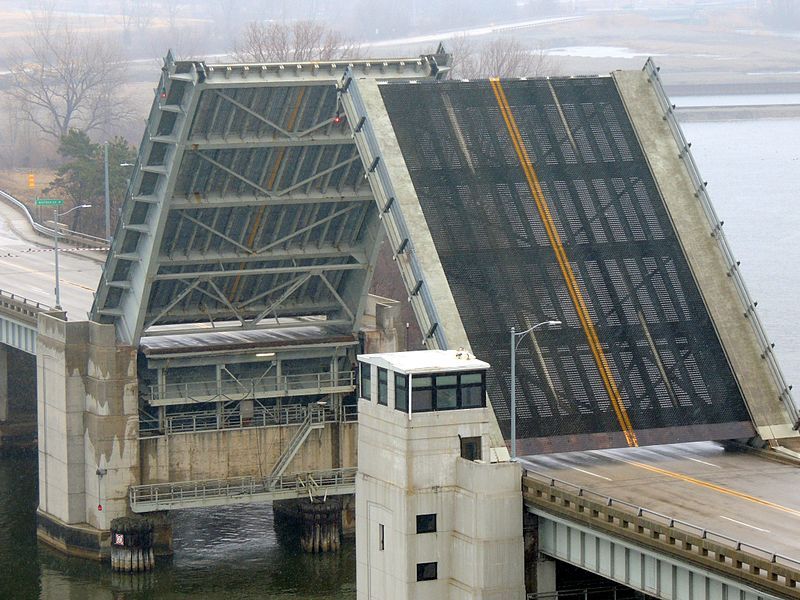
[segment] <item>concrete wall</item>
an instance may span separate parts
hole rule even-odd
[[[141,484],[249,476],[269,473],[300,426],[282,426],[228,431],[212,431],[192,433],[183,433],[140,440]],[[286,473],[356,466],[357,426],[354,422],[339,424],[327,425],[321,430],[312,431],[288,467]]]
[[[37,357],[40,515],[65,525],[86,524],[100,530],[108,530],[111,518],[126,515],[128,487],[138,483],[138,466],[139,459],[136,354],[132,348],[116,346],[114,326],[85,322],[67,322],[49,315],[40,315]]]
[[[460,437],[482,437],[483,457],[489,456],[491,421],[490,408],[414,414],[410,422],[406,413],[362,399],[359,403],[359,471],[356,486],[357,588],[359,599],[379,600],[463,598],[524,598],[524,560],[522,536],[522,505],[519,464],[509,462],[492,464],[468,461],[460,457]],[[438,562],[438,578],[433,581],[416,582],[417,563]],[[435,533],[416,534],[416,515],[437,514],[437,529]],[[378,547],[380,525],[384,529],[384,549]]]

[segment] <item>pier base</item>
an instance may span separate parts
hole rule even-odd
[[[275,530],[280,540],[287,544],[297,544],[298,534],[301,548],[308,553],[317,553],[336,552],[340,549],[343,529],[343,515],[346,511],[345,503],[341,497],[330,497],[324,500],[322,498],[278,501],[273,504]]]
[[[154,549],[154,525],[150,520],[140,517],[121,517],[111,520],[111,562],[112,570],[124,572],[141,572],[153,570],[155,564]]]
[[[68,555],[93,560],[104,561],[109,560],[113,539],[109,530],[100,530],[86,523],[68,524],[53,516],[39,510],[37,514],[37,536],[40,541]],[[166,511],[149,513],[147,518],[153,526],[152,547],[154,557],[165,557],[173,555],[172,544],[172,527]]]
[[[340,500],[336,498],[330,498],[325,501],[321,500],[300,500],[300,508],[303,527],[301,538],[301,548],[308,553],[337,552],[341,545],[341,515],[342,509]]]

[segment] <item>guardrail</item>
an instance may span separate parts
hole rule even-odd
[[[261,501],[323,495],[338,495],[354,493],[357,468],[343,468],[339,469],[288,474],[275,477],[257,477],[251,476],[222,479],[201,480],[132,486],[129,489],[129,500],[132,511],[139,513],[202,506],[212,506],[232,502]]]
[[[670,103],[660,78],[658,68],[651,59],[648,59],[643,69],[652,83],[659,103],[664,113],[664,117],[680,150],[680,157],[685,163],[694,188],[711,228],[711,235],[716,238],[723,254],[728,268],[728,275],[732,278],[739,297],[745,310],[744,315],[749,320],[757,338],[761,351],[761,355],[767,362],[771,375],[779,390],[779,400],[785,404],[794,422],[794,429],[800,428],[800,411],[794,401],[788,384],[773,352],[773,345],[767,336],[762,322],[756,310],[756,306],[738,269],[739,264],[734,255],[722,229],[722,224],[710,200],[706,187],[690,149],[690,145],[684,136],[675,116],[675,106]]]
[[[546,511],[632,541],[636,543],[701,565],[705,568],[737,578],[788,598],[800,598],[800,561],[675,518],[582,487],[527,468],[524,473],[522,485],[524,502]]]
[[[40,312],[53,310],[50,306],[37,302],[4,290],[0,290],[0,311],[12,313],[17,316],[22,320],[35,325],[37,321],[37,316]]]
[[[328,393],[332,390],[355,390],[355,371],[344,372],[272,376],[257,379],[247,379],[224,381],[208,381],[151,385],[144,398],[152,405],[172,403],[207,402],[222,398],[229,400],[238,400],[274,397],[286,395],[313,394]]]
[[[70,230],[63,227],[59,227],[59,237],[72,243],[79,246],[94,248],[105,248],[109,242],[106,239],[75,231]],[[0,198],[9,203],[23,213],[32,228],[38,233],[52,237],[55,233],[54,228],[41,223],[36,220],[26,205],[5,191],[0,190]]]

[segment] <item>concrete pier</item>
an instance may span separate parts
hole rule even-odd
[[[114,327],[93,322],[68,322],[49,315],[40,315],[37,354],[39,465],[39,488],[38,535],[41,540],[63,551],[85,557],[100,559],[110,554],[109,531],[112,519],[128,515],[128,487],[139,482],[138,393],[135,349],[117,345]]]

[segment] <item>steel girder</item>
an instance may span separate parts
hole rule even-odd
[[[359,329],[363,306],[383,231],[361,159],[340,105],[340,84],[344,71],[382,78],[421,79],[442,76],[436,55],[408,59],[298,64],[213,65],[192,61],[177,61],[167,55],[125,201],[91,313],[92,320],[115,324],[120,342],[136,346],[141,336],[191,332],[194,326],[250,329],[287,326],[286,319],[312,319],[337,331],[355,332]]]

